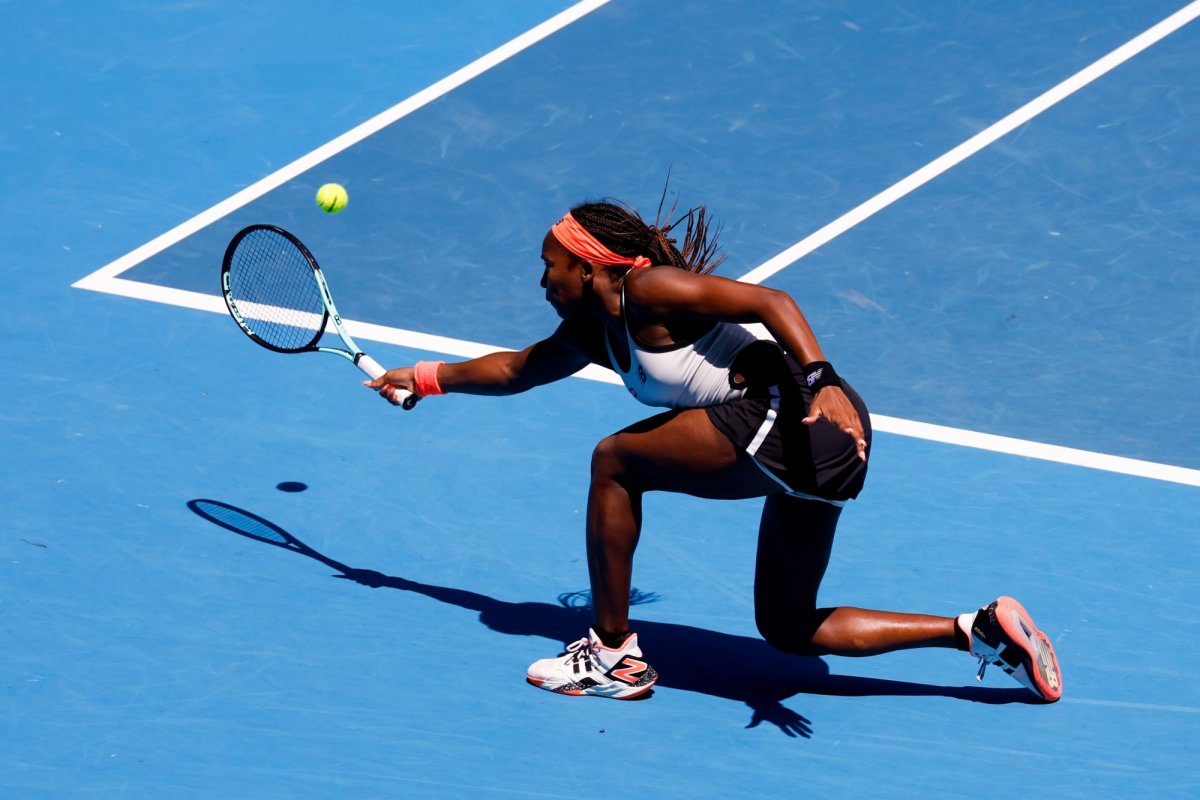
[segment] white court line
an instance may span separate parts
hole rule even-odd
[[[78,288],[217,313],[227,313],[221,297],[123,279],[118,275],[453,89],[610,1],[585,0],[311,153],[73,284]],[[889,189],[841,217],[744,276],[743,281],[760,282],[899,199],[1066,97],[1199,16],[1200,0],[1196,1]],[[1200,487],[1200,470],[1160,464],[873,414],[872,423],[875,430],[909,437]],[[355,338],[470,359],[503,348],[418,332],[347,320],[347,328]],[[621,381],[610,371],[594,365],[579,372],[578,377],[618,385]]]
[[[1144,703],[1136,702],[1080,699],[1069,697],[1064,697],[1060,702],[1074,704],[1121,708],[1191,714],[1200,713],[1200,708],[1189,706]]]
[[[892,186],[846,213],[744,275],[741,280],[752,283],[760,283],[978,152],[1072,94],[1200,16],[1200,0],[1195,1],[1059,84]]]
[[[1169,465],[914,421],[877,414],[871,414],[873,430],[919,439],[1168,482],[1200,487],[1200,470]],[[370,341],[463,358],[472,358],[508,348],[352,320],[343,320],[352,337],[359,342]],[[100,290],[123,296],[221,314],[227,313],[223,299],[218,296],[114,278],[108,280]],[[612,371],[596,365],[590,365],[578,373],[575,377],[620,386],[622,381]]]
[[[1077,466],[1098,470],[1200,487],[1200,470],[1169,465],[983,433],[881,415],[871,414],[873,430],[920,439]]]

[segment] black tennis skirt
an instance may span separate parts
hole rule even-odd
[[[859,459],[854,439],[823,418],[808,426],[802,420],[807,416],[812,394],[804,381],[802,367],[789,356],[788,360],[793,378],[770,386],[750,389],[743,398],[706,408],[707,413],[714,426],[737,446],[751,455],[761,467],[792,493],[838,503],[857,497],[863,487],[867,471],[867,463]],[[862,423],[869,453],[872,434],[868,410],[864,402],[848,383],[842,380],[842,388],[856,409]]]

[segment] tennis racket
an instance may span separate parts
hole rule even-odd
[[[229,243],[222,262],[221,276],[224,299],[231,316],[252,341],[275,352],[286,353],[321,352],[335,354],[349,360],[373,380],[387,371],[358,347],[347,331],[335,306],[326,281],[316,259],[300,240],[282,228],[266,224],[254,224],[238,232]],[[394,387],[393,395],[405,409],[411,409],[419,399],[417,395]],[[318,344],[331,322],[344,347],[323,346]]]

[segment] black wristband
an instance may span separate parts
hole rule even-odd
[[[828,386],[836,386],[840,388],[841,384],[840,379],[829,362],[819,361],[804,365],[803,372],[806,383],[815,395],[819,390]]]

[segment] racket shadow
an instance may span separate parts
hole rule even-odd
[[[660,674],[658,686],[704,694],[744,703],[753,713],[747,729],[769,722],[790,737],[812,737],[812,721],[783,705],[783,701],[800,694],[843,696],[938,696],[989,704],[1033,703],[1032,696],[1023,689],[996,689],[968,686],[939,686],[912,682],[833,674],[822,658],[782,654],[758,638],[739,636],[681,624],[638,620],[635,626],[644,642],[646,654]],[[261,517],[221,501],[198,499],[186,503],[193,513],[230,532],[301,554],[337,570],[336,578],[353,581],[365,587],[411,592],[479,614],[479,622],[498,634],[541,637],[560,645],[584,634],[592,621],[586,591],[561,594],[558,603],[505,601],[465,589],[423,583],[366,569],[351,567],[317,552],[280,527]],[[655,601],[657,595],[638,592],[632,599],[637,604]]]

